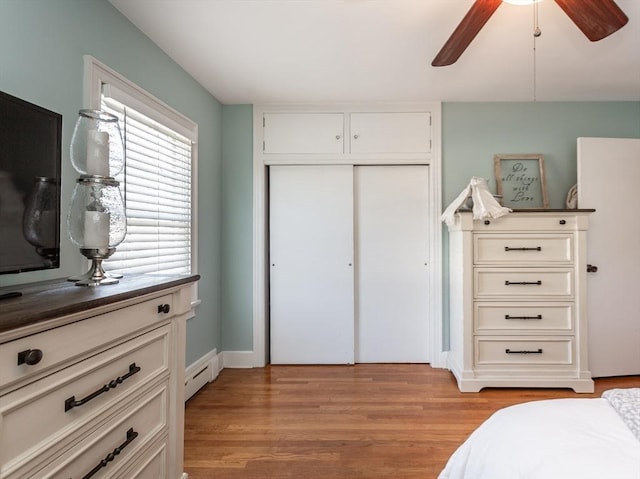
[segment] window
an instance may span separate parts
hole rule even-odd
[[[125,143],[126,159],[124,172],[120,180],[127,214],[127,236],[104,267],[109,271],[136,273],[160,272],[165,273],[191,273],[191,168],[192,146],[190,140],[103,93],[102,98],[102,109],[119,117]]]
[[[195,273],[196,250],[194,243],[196,225],[195,220],[194,185],[196,158],[197,125],[88,55],[85,62],[91,107],[110,112],[119,118],[125,146],[126,158],[124,171],[118,178],[125,205],[127,217],[127,234],[125,240],[116,248],[116,252],[104,264],[104,270],[123,273],[161,273],[166,274]]]

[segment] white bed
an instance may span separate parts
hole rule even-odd
[[[601,398],[585,399],[556,399],[530,402],[508,407],[496,412],[473,432],[469,438],[454,452],[438,479],[640,479],[640,388],[612,390],[605,392]]]

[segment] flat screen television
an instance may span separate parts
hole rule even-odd
[[[62,116],[56,113],[0,91],[0,274],[59,268],[60,228],[61,139],[62,133]]]

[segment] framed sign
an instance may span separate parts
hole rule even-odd
[[[503,195],[503,206],[517,209],[545,209],[549,207],[545,179],[543,154],[495,154],[494,159],[494,168],[498,195]]]

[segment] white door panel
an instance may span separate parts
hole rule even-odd
[[[271,166],[270,171],[270,236],[271,362],[275,364],[345,364],[354,362],[354,296],[353,273],[353,173],[352,166]]]
[[[263,150],[264,154],[343,154],[343,142],[344,116],[340,113],[271,113],[264,115],[264,135],[263,139],[264,143]]]
[[[360,166],[355,169],[356,199],[356,282],[357,286],[356,335],[356,362],[426,362],[428,357],[428,270],[426,265],[428,256],[428,166],[417,165],[413,166]]]
[[[638,213],[638,185],[640,181],[640,139],[579,138],[578,143],[578,207],[583,208],[595,208],[596,212],[591,215],[588,234],[587,262],[598,267],[597,272],[588,274],[587,292],[589,339],[589,364],[593,377],[640,374],[640,295],[637,290],[640,283],[640,217]]]
[[[430,113],[426,112],[370,112],[366,113],[351,113],[350,118],[350,153],[428,153],[431,149],[431,136]]]

